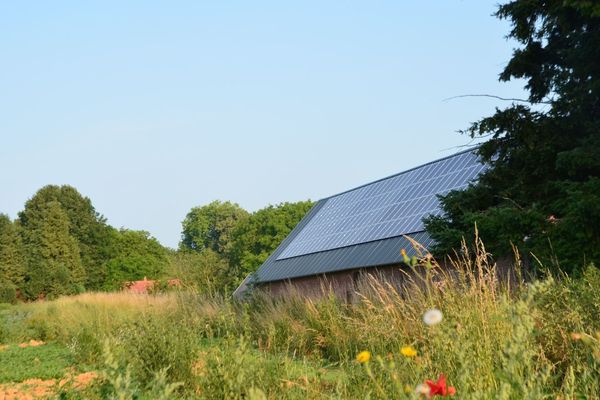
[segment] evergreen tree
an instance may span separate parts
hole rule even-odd
[[[22,242],[16,224],[12,222],[7,215],[0,214],[0,278],[13,283],[16,287],[21,288],[25,274],[25,262]]]
[[[548,264],[558,264],[562,270],[572,271],[591,261],[600,263],[600,61],[600,5],[595,1],[555,0],[540,1],[516,0],[499,7],[496,16],[511,21],[512,29],[508,36],[521,43],[499,78],[505,82],[513,78],[526,78],[530,105],[515,104],[475,123],[465,132],[474,138],[488,138],[478,151],[490,168],[475,185],[462,192],[452,192],[441,199],[445,216],[426,219],[426,227],[438,244],[435,252],[446,254],[459,247],[462,237],[472,237],[475,224],[488,248],[496,255],[509,254],[512,242],[525,253],[531,252]]]
[[[82,291],[85,280],[85,272],[82,267],[77,240],[70,235],[70,224],[68,216],[58,201],[50,201],[44,205],[40,205],[37,209],[37,218],[28,220],[23,230],[24,243],[28,258],[28,267],[26,279],[26,291],[29,298],[33,299],[41,297],[55,297],[62,295],[74,294]]]
[[[40,219],[48,202],[58,201],[69,219],[69,232],[76,240],[80,251],[81,261],[85,271],[86,279],[85,286],[89,289],[99,289],[103,284],[106,277],[105,264],[111,256],[112,246],[111,240],[113,237],[104,217],[96,212],[89,198],[83,196],[73,187],[66,185],[61,186],[49,185],[42,188],[26,203],[23,211],[19,213],[20,224],[26,229]]]
[[[17,294],[17,290],[22,291],[25,272],[25,262],[21,239],[16,224],[13,223],[8,216],[0,213],[0,303],[4,302],[11,303],[16,301]]]

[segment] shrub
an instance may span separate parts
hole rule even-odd
[[[17,297],[17,290],[16,286],[12,283],[6,280],[0,278],[0,303],[8,303],[12,304],[16,303]]]
[[[192,368],[198,349],[198,336],[190,326],[176,316],[162,315],[141,314],[134,322],[121,329],[116,336],[116,344],[118,348],[118,356],[131,367],[136,378],[142,385],[147,385],[155,378],[156,374],[166,371],[166,379],[170,382],[185,382],[190,388],[193,384],[194,379]]]

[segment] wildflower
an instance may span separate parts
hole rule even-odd
[[[407,383],[404,387],[404,393],[407,394],[408,394],[412,392],[412,387],[409,385]]]
[[[429,396],[430,392],[430,390],[428,386],[424,384],[421,384],[417,385],[414,392],[418,395],[425,395]]]
[[[407,253],[405,249],[403,247],[400,252],[403,257],[407,257]]]
[[[437,395],[444,397],[448,396],[452,396],[456,393],[456,389],[452,386],[448,387],[446,383],[446,379],[443,373],[439,377],[436,383],[431,380],[426,380],[426,384],[429,388],[428,397],[433,397]]]
[[[437,309],[434,308],[429,310],[423,315],[423,319],[424,323],[430,326],[432,326],[438,324],[442,321],[443,315],[441,311]]]
[[[365,363],[369,362],[371,357],[371,353],[368,351],[362,351],[357,355],[356,360],[360,363]]]
[[[417,355],[417,351],[411,346],[405,346],[401,348],[400,353],[404,356],[409,358],[414,357]]]
[[[572,340],[577,341],[582,339],[582,335],[580,333],[576,333],[574,332],[570,334],[572,335],[571,336]]]

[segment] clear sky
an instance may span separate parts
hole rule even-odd
[[[147,230],[167,246],[176,247],[180,238],[181,222],[190,208],[217,199],[234,201],[250,211],[282,201],[315,200],[458,151],[469,139],[456,133],[503,103],[481,98],[443,100],[461,94],[486,93],[509,97],[522,96],[521,83],[499,83],[497,76],[509,58],[514,44],[506,41],[509,25],[492,17],[496,2],[479,0],[409,1],[109,1],[0,2],[0,210],[14,218],[26,200],[45,184],[70,184],[86,195],[113,226]]]

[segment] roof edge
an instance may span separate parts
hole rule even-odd
[[[382,181],[398,176],[426,166],[432,164],[469,152],[471,152],[476,149],[480,147],[480,145],[475,145],[468,149],[428,162],[408,169],[364,184],[358,186],[321,199],[319,200],[327,200],[338,196],[376,183]]]

